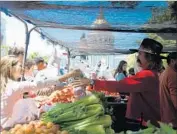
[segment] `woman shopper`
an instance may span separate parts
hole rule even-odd
[[[20,121],[25,122],[24,121],[27,119],[28,121],[30,117],[26,117],[24,113],[18,117],[12,117],[13,113],[13,108],[16,102],[18,102],[20,104],[19,106],[25,105],[26,104],[26,106],[22,108],[26,108],[28,107],[28,103],[27,105],[26,102],[31,102],[30,105],[31,103],[34,107],[32,100],[31,99],[28,101],[26,99],[22,100],[20,99],[23,97],[23,93],[26,92],[39,89],[53,85],[58,84],[66,80],[71,77],[76,77],[81,75],[81,71],[79,70],[75,70],[63,76],[59,77],[51,78],[47,78],[43,80],[30,82],[29,81],[25,81],[19,82],[17,81],[21,76],[23,70],[22,69],[22,63],[14,56],[6,56],[1,58],[0,64],[1,84],[1,89],[0,87],[1,95],[1,127],[4,128],[12,127],[14,124]],[[18,109],[21,113],[25,109]],[[35,116],[38,116],[40,111],[38,111]],[[26,118],[23,121],[22,120],[22,118]]]
[[[126,73],[127,66],[127,62],[123,60],[121,61],[120,62],[114,74],[114,78],[118,81],[119,81],[127,77],[127,71]]]

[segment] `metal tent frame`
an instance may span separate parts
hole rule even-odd
[[[32,18],[27,18],[18,14],[12,12],[4,8],[3,7],[3,6],[7,6],[9,2],[7,2],[1,7],[0,5],[2,11],[11,16],[13,16],[19,20],[24,24],[25,28],[25,32],[26,36],[25,41],[25,53],[23,63],[23,67],[26,60],[28,49],[29,44],[30,40],[30,36],[31,32],[35,30],[41,34],[43,34],[36,28],[57,28],[64,29],[81,30],[88,30],[103,31],[120,32],[145,33],[177,33],[177,31],[176,26],[172,26],[171,28],[167,27],[162,29],[158,29],[154,28],[157,27],[154,25],[155,27],[143,29],[143,28],[137,30],[131,29],[123,29],[108,27],[110,28],[101,28],[77,26],[68,26],[54,23],[40,22],[42,21],[38,22],[35,20],[30,19]],[[122,49],[115,49],[113,50],[106,50],[108,54],[109,53],[117,53],[128,54],[132,53],[128,50]],[[55,42],[66,49],[68,53],[68,69],[70,64],[71,51],[67,46],[63,45],[59,42],[57,41],[53,41]],[[28,20],[32,20],[31,22],[35,21],[39,24],[37,26],[36,24],[33,28],[29,29],[26,21]],[[82,53],[80,54],[87,54],[88,49],[81,48],[79,51]],[[163,52],[173,51],[177,48],[164,48]],[[44,36],[50,40],[53,40],[48,37],[46,35]],[[103,53],[105,53],[104,49],[103,51],[102,49]],[[31,8],[33,7],[28,6]],[[15,8],[14,6],[12,9]],[[49,7],[44,7],[47,8]],[[53,7],[55,7],[54,5]],[[65,8],[67,8],[66,6]],[[93,49],[92,51],[94,51]]]

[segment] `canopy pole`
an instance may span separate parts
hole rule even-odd
[[[70,52],[69,48],[67,48],[68,56],[68,62],[67,69],[69,73],[70,61]]]
[[[26,33],[25,47],[25,51],[23,61],[22,68],[25,68],[25,63],[27,58],[28,50],[29,43],[30,39],[30,35],[32,31],[36,28],[36,26],[31,29],[28,31],[28,27],[26,23],[27,22],[23,22],[25,23],[27,28]],[[24,77],[25,72],[24,70],[21,78],[21,82]]]
[[[25,36],[26,34],[25,39],[25,51],[23,59],[22,68],[26,67],[25,66],[26,59],[27,55],[29,42],[30,38],[30,34],[32,30],[36,28],[37,27],[32,28],[29,32],[28,29],[29,31],[27,23],[22,19],[18,16],[10,12],[10,14],[23,23],[25,27]],[[25,74],[24,70],[21,78],[21,82],[23,80],[24,76],[24,72]]]
[[[28,31],[28,26],[26,22],[18,16],[10,12],[10,14],[23,23],[25,27],[25,36],[26,34],[25,39],[25,51],[23,59],[22,68],[26,67],[25,66],[26,59],[27,55],[28,46],[29,42],[29,38],[30,38]],[[21,78],[21,82],[24,77],[24,72],[25,74],[24,70]]]

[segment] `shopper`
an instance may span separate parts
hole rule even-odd
[[[139,49],[137,50],[133,50],[133,49],[130,51],[138,52],[137,60],[139,65],[141,66],[142,70],[133,76],[132,77],[128,77],[120,81],[105,81],[95,80],[83,79],[72,84],[77,86],[81,85],[90,84],[90,83],[94,85],[94,89],[96,90],[100,90],[107,89],[111,92],[125,92],[130,93],[130,97],[129,98],[127,107],[126,116],[129,119],[135,119],[133,120],[140,119],[142,114],[145,121],[146,121],[150,120],[155,126],[160,119],[160,110],[159,89],[159,79],[158,72],[161,70],[162,66],[162,62],[160,54],[163,48],[163,46],[158,42],[152,39],[146,38],[142,41],[142,42]]]
[[[127,77],[127,71],[126,73],[127,66],[127,62],[123,60],[121,61],[120,62],[114,74],[114,78],[118,81],[119,81]]]
[[[131,77],[129,76],[134,76],[135,74],[134,68],[131,68],[127,71],[129,72],[128,76]]]
[[[18,61],[18,58],[14,56],[6,56],[1,58],[0,65],[1,85],[1,127],[3,128],[12,127],[16,122],[20,123],[21,120],[24,119],[23,122],[25,119],[29,119],[26,113],[23,113],[25,109],[22,108],[24,108],[23,106],[27,107],[27,105],[34,104],[32,100],[27,101],[19,100],[23,97],[23,93],[25,92],[37,90],[42,88],[61,83],[71,77],[76,76],[80,76],[82,71],[78,70],[74,70],[74,71],[60,77],[48,78],[47,78],[43,80],[31,82],[27,81],[17,82],[18,78],[20,78],[22,73],[22,68],[21,70],[22,63]],[[17,117],[13,114],[13,109],[16,102],[19,102],[19,109],[18,107],[19,112],[24,114]],[[31,102],[30,104],[28,103],[27,104],[24,102]],[[38,115],[37,111],[36,113],[35,112],[36,116]],[[18,114],[16,110],[15,112]],[[30,112],[29,110],[28,113]]]
[[[96,74],[96,78],[100,72],[102,63],[101,60],[97,63],[97,64],[94,70]]]
[[[33,71],[35,64],[36,63],[32,60],[27,59],[25,63],[25,69],[24,67],[25,71],[25,75],[24,73],[25,80],[29,81],[33,81],[34,80],[34,76]]]
[[[161,117],[161,121],[167,123],[172,123],[175,128],[177,129],[177,52],[173,52],[168,55],[167,60],[168,65],[164,72],[161,74],[160,79],[160,103]]]
[[[46,68],[44,59],[41,57],[37,57],[33,60],[35,61],[34,72],[33,71],[34,75],[35,76],[36,76],[38,72]]]

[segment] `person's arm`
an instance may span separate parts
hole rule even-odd
[[[36,76],[39,71],[38,71],[37,67],[34,67],[33,74],[34,78]]]
[[[140,92],[145,91],[149,89],[151,84],[153,84],[155,79],[153,78],[156,77],[153,72],[147,70],[143,70],[145,71],[142,71],[138,73],[134,76],[130,77],[128,77],[120,81],[104,81],[94,80],[94,89],[97,90],[103,90],[105,89],[110,91],[111,92]]]
[[[170,93],[171,99],[176,110],[177,110],[177,77],[176,76],[174,77],[169,76],[168,85]]]
[[[40,89],[54,85],[62,84],[62,82],[63,82],[69,78],[72,77],[77,77],[82,75],[80,74],[82,74],[80,70],[75,70],[71,72],[62,76],[58,76],[53,78],[47,78],[42,80],[31,82],[25,81],[17,83],[14,85],[13,90],[22,90],[29,91],[33,90]]]

